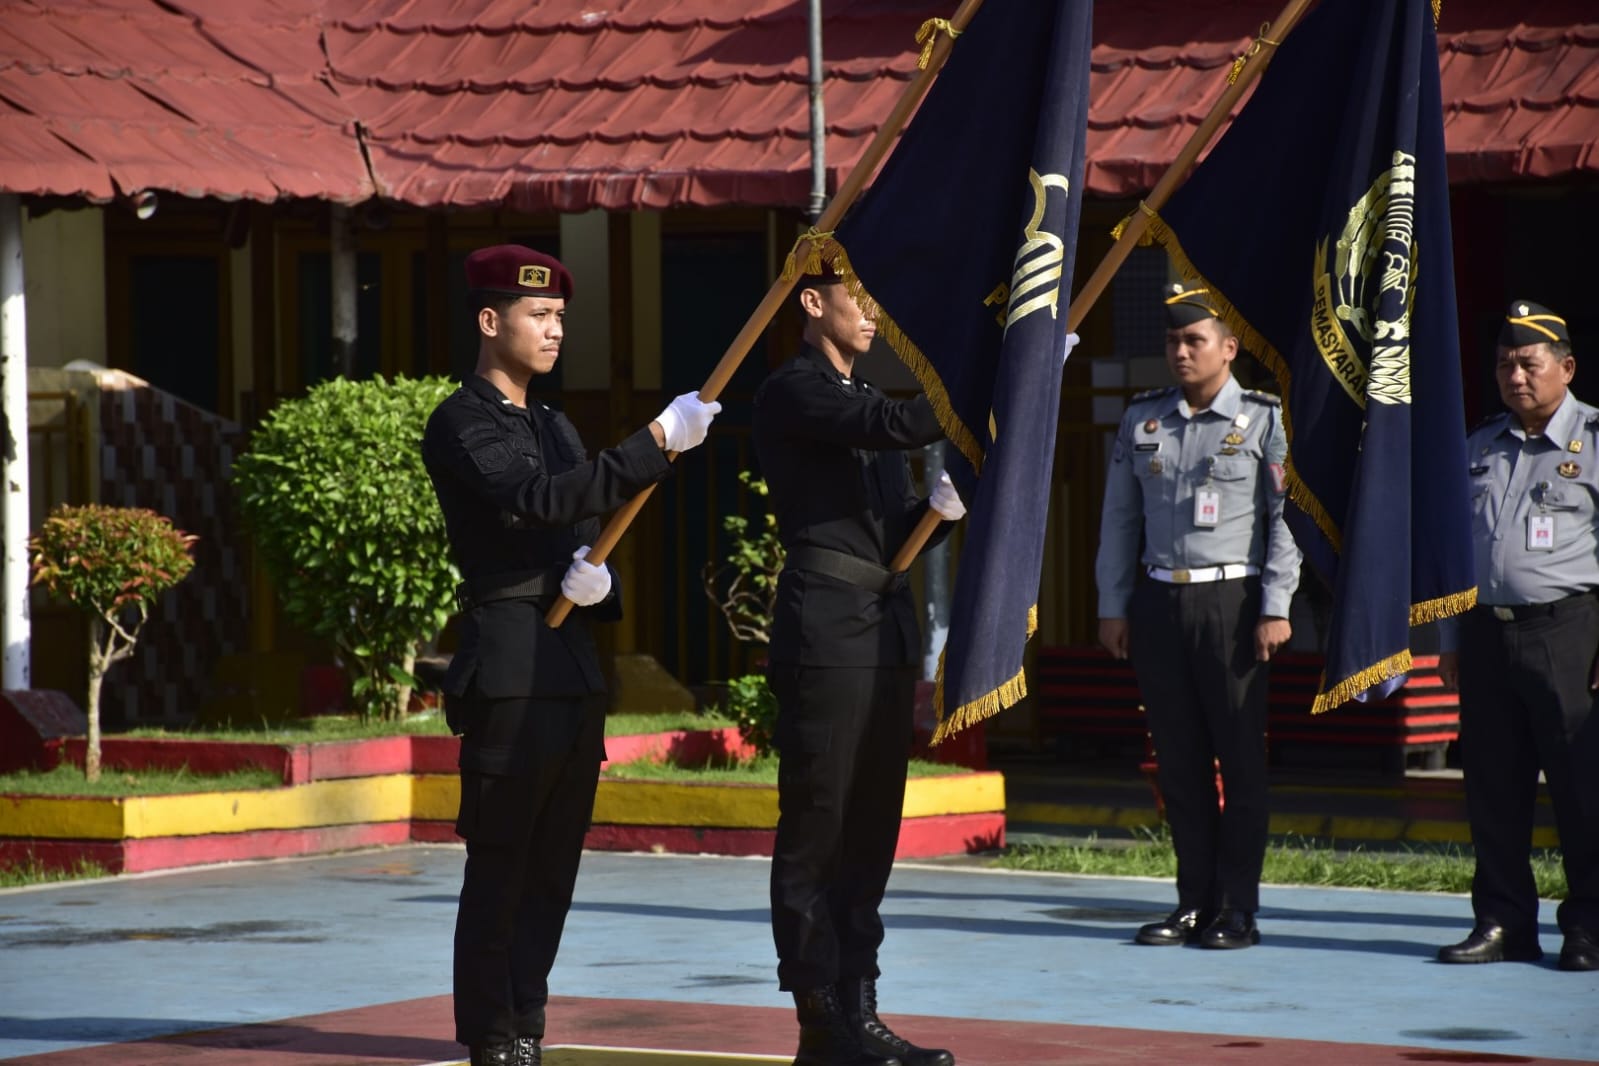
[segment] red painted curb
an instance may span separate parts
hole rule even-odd
[[[0,839],[0,861],[8,865],[36,864],[48,869],[72,870],[81,862],[91,862],[115,873],[132,873],[224,862],[281,858],[408,843],[411,839],[411,826],[405,821],[287,830],[268,830],[204,836],[151,838],[116,841]]]
[[[775,837],[775,829],[727,829],[673,826],[592,825],[585,839],[585,847],[593,850],[654,851],[742,856],[771,856]],[[902,819],[896,855],[897,859],[927,858],[997,849],[1004,845],[1005,819],[1003,812],[982,813]]]
[[[755,749],[743,740],[735,726],[714,730],[681,730],[650,734],[641,734],[607,737],[605,743],[607,759],[602,765],[602,769],[614,763],[627,763],[647,759],[653,762],[669,761],[685,767],[701,766],[714,760],[746,760],[755,757]]]

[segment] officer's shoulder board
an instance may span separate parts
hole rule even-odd
[[[1482,431],[1502,424],[1509,416],[1508,411],[1500,411],[1485,417],[1468,431],[1468,437]],[[1589,426],[1594,425],[1594,420],[1589,420]]]
[[[1173,385],[1147,390],[1136,394],[1131,397],[1129,403],[1134,404],[1170,395],[1177,390],[1177,386]]]
[[[1277,407],[1281,405],[1281,398],[1275,394],[1253,389],[1246,389],[1241,391],[1244,397],[1259,403],[1269,406]]]

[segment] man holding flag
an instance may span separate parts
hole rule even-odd
[[[904,622],[881,609],[839,616],[824,605],[875,582],[891,597],[897,580],[883,565],[910,530],[902,457],[880,453],[948,437],[953,481],[934,490],[931,506],[947,519],[962,513],[961,497],[975,500],[952,605],[951,628],[937,693],[941,738],[1025,696],[1021,657],[1035,622],[1062,369],[1070,344],[1062,315],[1069,298],[1086,142],[1091,0],[994,2],[981,7],[955,41],[946,65],[866,197],[833,233],[808,233],[800,245],[809,341],[826,356],[825,337],[844,350],[873,333],[887,342],[918,377],[928,398],[901,405],[874,395],[837,361],[807,352],[769,379],[757,400],[757,445],[778,520],[808,507],[815,522],[783,529],[789,556],[783,580],[800,590],[794,647],[775,620],[771,677],[780,702],[780,817],[773,873],[773,913],[783,986],[795,989],[801,1010],[801,1065],[892,1061],[928,1066],[954,1062],[948,1052],[917,1048],[888,1031],[876,1016],[877,899],[862,891],[845,927],[815,924],[815,916],[865,869],[886,880],[897,836],[897,808],[869,852],[851,857],[829,840],[831,820],[851,821],[850,809],[816,812],[817,790],[805,784],[816,764],[853,759],[856,779],[883,778],[872,794],[902,791],[911,692],[821,709],[819,699],[843,662],[861,655],[917,655]],[[843,636],[850,659],[792,670],[783,660],[838,647]],[[807,881],[789,854],[813,856],[823,876]],[[817,474],[796,469],[809,461],[817,470],[843,464],[802,503]],[[825,531],[827,552],[806,551],[805,530]],[[871,756],[851,738],[891,732]],[[826,1035],[840,1011],[855,1039]],[[798,948],[808,941],[824,945],[816,966]],[[931,19],[923,34],[956,33],[951,25]]]

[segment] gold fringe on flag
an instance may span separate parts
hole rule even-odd
[[[1441,14],[1441,6],[1442,0],[1432,0],[1431,4],[1435,29],[1437,28]]]
[[[941,650],[935,686],[934,704],[939,720],[929,744],[936,746],[952,735],[995,715],[1018,702],[1027,695],[1025,668],[990,692],[947,713],[944,704],[944,654]],[[1035,603],[1028,611],[1026,639],[1030,640],[1037,629],[1037,607]]]
[[[1324,673],[1319,687],[1324,690],[1315,697],[1311,710],[1312,715],[1318,715],[1348,702],[1361,693],[1377,685],[1410,672],[1413,667],[1412,653],[1406,649],[1344,679],[1329,688]]]
[[[874,322],[879,336],[888,344],[921,384],[946,436],[964,456],[978,475],[983,470],[984,450],[976,436],[955,411],[947,390],[937,372],[921,350],[871,296],[855,272],[845,249],[829,234],[818,235],[825,239],[816,247],[821,261],[807,268],[809,272],[818,272],[823,261],[838,274],[863,313]]]
[[[1410,611],[1410,625],[1414,627],[1462,614],[1476,606],[1478,590],[1475,586],[1464,591],[1454,593],[1435,599],[1412,605]]]
[[[915,37],[915,42],[922,47],[917,65],[919,70],[926,70],[930,64],[938,33],[946,33],[952,42],[964,31],[955,29],[950,20],[941,18],[933,18],[925,21],[918,30]]]

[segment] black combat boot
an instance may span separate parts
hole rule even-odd
[[[895,1033],[878,1017],[875,978],[851,978],[840,981],[837,988],[848,1023],[868,1052],[884,1056],[894,1056],[905,1066],[955,1066],[954,1056],[948,1050],[918,1047]]]
[[[541,1066],[542,1062],[541,1038],[523,1036],[515,1038],[513,1066]]]
[[[847,1020],[834,986],[823,987],[794,993],[800,1029],[800,1039],[793,1066],[904,1066],[898,1058],[874,1053],[863,1048],[860,1037]]]
[[[469,1046],[469,1066],[516,1066],[518,1061],[514,1044],[474,1044]]]

